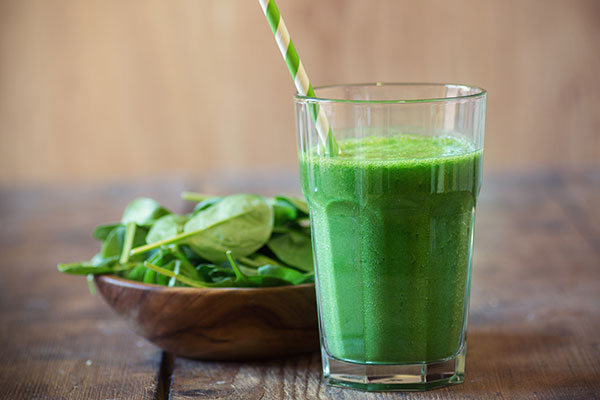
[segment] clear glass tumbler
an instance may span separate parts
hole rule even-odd
[[[321,87],[316,90],[320,97],[295,96],[301,183],[309,207],[315,263],[324,379],[328,384],[372,391],[387,390],[425,390],[463,382],[464,376],[475,206],[480,189],[485,116],[486,92],[480,88],[450,84],[385,84],[377,83]],[[329,154],[324,147],[325,139],[312,118],[320,113],[325,116],[339,147],[339,153]]]

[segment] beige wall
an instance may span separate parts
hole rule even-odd
[[[0,183],[96,179],[117,179],[172,173],[203,174],[220,168],[231,171],[296,168],[292,95],[294,88],[256,0],[22,0],[0,0]],[[487,170],[600,164],[600,1],[594,0],[428,0],[422,1],[368,0],[279,0],[279,6],[314,84],[372,81],[443,81],[475,84],[489,89],[486,149]]]

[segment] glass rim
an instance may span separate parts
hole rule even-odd
[[[335,84],[315,87],[314,90],[350,87],[371,87],[394,86],[398,87],[421,86],[450,87],[458,87],[476,91],[474,93],[461,96],[421,98],[415,99],[396,99],[374,100],[364,100],[344,99],[313,96],[304,96],[297,93],[293,96],[297,101],[317,103],[334,103],[357,104],[410,104],[419,103],[442,102],[456,100],[481,98],[486,96],[487,91],[480,87],[463,84],[449,83],[413,82],[371,82],[369,83]]]

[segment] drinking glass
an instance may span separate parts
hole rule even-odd
[[[387,390],[425,390],[462,382],[464,377],[475,207],[480,189],[485,117],[486,92],[481,88],[452,84],[389,84],[376,83],[317,87],[319,97],[295,96],[299,161],[302,189],[309,206],[312,235],[324,380],[328,384],[372,391]],[[326,119],[337,144],[329,149],[323,130],[315,121],[320,112]]]

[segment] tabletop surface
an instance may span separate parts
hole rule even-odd
[[[427,399],[531,399],[600,398],[600,170],[486,176],[478,207],[465,384],[423,393],[370,393],[326,387],[321,382],[321,363],[317,354],[275,360],[248,362],[205,362],[175,358],[129,331],[125,322],[115,315],[98,295],[91,296],[84,278],[57,273],[56,263],[88,259],[97,251],[98,245],[90,236],[95,225],[118,219],[126,203],[136,196],[153,196],[175,211],[185,210],[178,193],[183,190],[219,191],[224,192],[255,191],[260,193],[297,192],[297,179],[285,175],[244,178],[213,177],[203,181],[181,179],[115,184],[0,188],[0,302],[0,399],[168,399],[209,398],[274,399],[382,399],[386,398]]]

